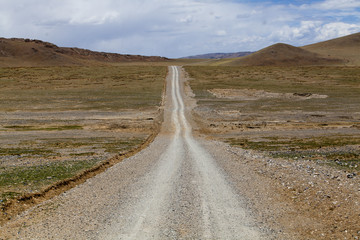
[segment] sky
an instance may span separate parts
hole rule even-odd
[[[360,31],[360,0],[295,0],[291,1],[279,0],[103,0],[0,0],[0,37],[13,38],[11,37],[37,39],[50,42],[62,47],[77,47],[100,51],[127,54],[153,55],[174,58],[207,53],[226,52],[255,51],[273,44],[280,42],[297,46],[301,46],[355,33]]]

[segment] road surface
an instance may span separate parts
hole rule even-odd
[[[161,132],[150,146],[134,156],[127,159],[104,172],[65,193],[26,212],[8,225],[8,233],[11,238],[24,239],[253,239],[264,239],[260,230],[256,227],[251,219],[251,214],[224,171],[218,167],[216,160],[204,146],[214,146],[210,144],[203,144],[204,139],[198,139],[192,135],[192,128],[188,120],[190,108],[185,105],[183,95],[183,80],[181,76],[179,67],[171,66],[169,70],[164,116],[165,117]]]

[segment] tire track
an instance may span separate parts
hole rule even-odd
[[[254,227],[249,217],[249,213],[228,181],[224,172],[218,166],[215,159],[211,156],[198,139],[193,137],[191,126],[185,117],[188,110],[185,105],[181,89],[182,78],[179,72],[179,67],[171,66],[169,70],[164,122],[160,133],[149,147],[80,185],[57,197],[25,213],[17,220],[8,225],[10,239],[249,239],[253,240],[262,238],[259,229]]]
[[[184,139],[190,155],[191,160],[195,162],[198,181],[198,189],[201,194],[202,202],[204,234],[203,235],[205,239],[256,239],[260,237],[259,233],[249,225],[246,219],[246,213],[237,196],[233,191],[216,165],[215,161],[211,156],[193,137],[191,133],[191,128],[185,117],[185,106],[180,92],[179,81],[179,75],[177,67],[172,67],[175,74],[176,97],[180,106],[179,113],[184,133]]]

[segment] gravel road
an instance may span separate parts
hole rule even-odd
[[[165,119],[160,133],[150,146],[134,156],[129,158],[82,184],[44,203],[33,208],[19,216],[3,227],[4,236],[13,239],[253,239],[261,239],[265,238],[262,231],[253,221],[251,212],[247,209],[245,202],[223,169],[218,166],[216,158],[209,152],[214,152],[219,145],[193,136],[190,123],[190,107],[186,106],[183,99],[183,80],[178,67],[170,67],[169,71],[165,109]]]

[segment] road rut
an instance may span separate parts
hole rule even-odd
[[[165,109],[165,118],[160,134],[149,147],[141,152],[71,190],[24,213],[15,220],[5,226],[8,237],[16,239],[260,239],[264,238],[260,230],[256,228],[244,203],[224,171],[217,166],[216,159],[205,149],[212,144],[202,144],[200,140],[193,136],[188,114],[189,110],[183,101],[183,79],[180,78],[179,67],[171,66],[169,71]]]

